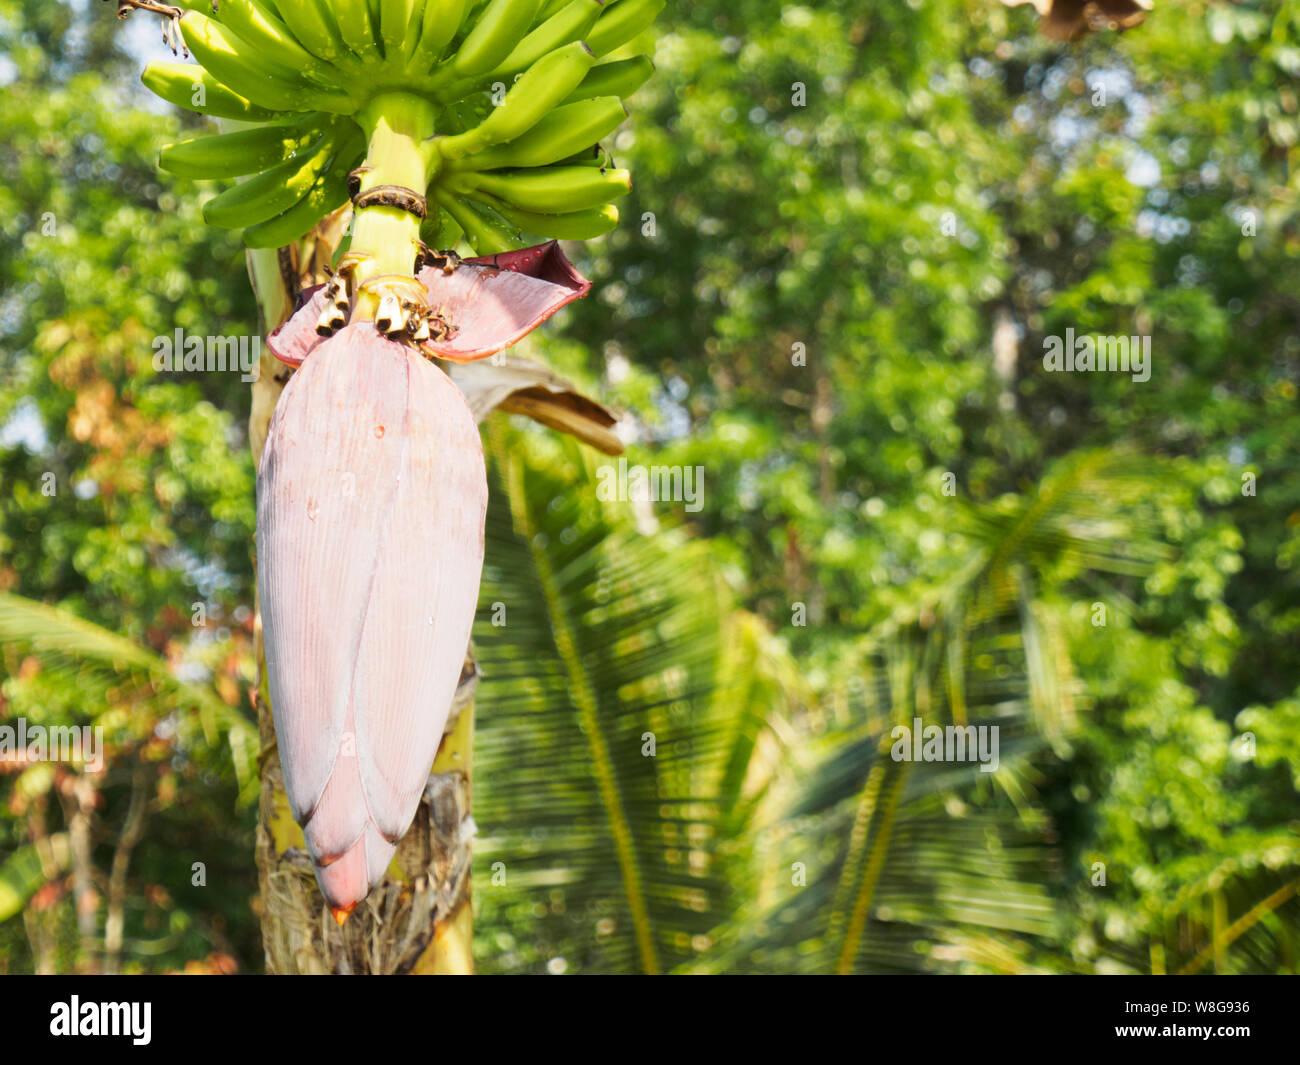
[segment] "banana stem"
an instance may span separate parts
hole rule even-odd
[[[403,186],[423,195],[432,178],[437,156],[432,148],[435,108],[429,100],[406,92],[381,93],[355,115],[367,134],[368,148],[364,165],[371,168],[361,175],[361,193],[382,185]],[[356,210],[349,255],[359,257],[351,278],[354,294],[352,319],[374,320],[379,307],[380,294],[372,287],[360,291],[358,287],[371,278],[389,275],[413,277],[421,220],[397,207],[374,205]]]

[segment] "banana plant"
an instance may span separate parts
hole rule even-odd
[[[211,12],[135,0],[120,0],[119,13],[139,8],[164,15],[164,38],[199,62],[149,65],[144,84],[176,105],[242,123],[243,128],[166,147],[159,164],[188,178],[242,179],[204,205],[209,224],[240,229],[250,250],[291,246],[350,199],[352,220],[319,285],[269,338],[271,354],[297,369],[270,416],[258,472],[258,581],[270,698],[289,807],[303,833],[321,891],[339,925],[385,876],[400,840],[416,815],[460,682],[483,560],[487,481],[476,421],[461,391],[429,358],[467,363],[497,353],[589,288],[553,241],[598,236],[618,223],[613,202],[631,189],[600,144],[627,116],[620,99],[650,76],[649,60],[607,58],[649,26],[665,0],[487,0],[221,0]],[[462,238],[477,256],[463,261],[452,248]]]

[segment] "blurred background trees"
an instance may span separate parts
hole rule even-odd
[[[630,463],[701,467],[703,509],[603,501],[597,491],[602,456],[500,414],[485,429],[493,491],[480,619],[476,795],[476,952],[483,971],[1295,971],[1300,908],[1300,577],[1300,353],[1299,2],[1164,3],[1135,30],[1060,44],[1037,33],[1035,11],[981,0],[811,5],[705,1],[660,19],[653,78],[610,148],[636,179],[615,234],[567,250],[597,288],[543,331],[533,352],[631,415]],[[118,24],[105,4],[0,0],[3,185],[0,189],[0,717],[105,727],[107,770],[0,762],[0,969],[259,970],[252,841],[257,748],[250,722],[253,480],[246,439],[248,388],[235,374],[158,374],[151,363],[155,335],[248,335],[259,328],[237,240],[200,223],[206,189],[156,172],[155,152],[187,122],[137,85],[141,54],[161,48],[154,19]],[[1001,769],[889,759],[889,730],[916,717],[1001,727]],[[1044,373],[1043,339],[1065,333],[1151,336],[1151,376]]]

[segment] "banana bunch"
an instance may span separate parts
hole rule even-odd
[[[180,35],[196,63],[151,63],[144,72],[144,84],[169,103],[239,124],[237,130],[167,146],[161,153],[161,167],[191,179],[244,179],[205,204],[205,218],[213,225],[242,229],[249,247],[275,247],[294,242],[349,198],[349,174],[366,160],[367,137],[384,94],[416,95],[436,107],[435,135],[425,148],[428,212],[420,236],[435,247],[451,248],[462,236],[479,255],[521,246],[533,238],[585,239],[607,232],[619,221],[613,201],[630,191],[629,177],[600,146],[627,117],[621,99],[639,87],[654,69],[647,57],[607,58],[649,26],[666,0],[220,0],[178,12]]]

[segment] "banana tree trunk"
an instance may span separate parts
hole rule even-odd
[[[291,814],[278,754],[265,672],[259,608],[256,645],[261,682],[256,690],[261,747],[259,820],[256,845],[262,932],[268,974],[467,974],[472,972],[471,844],[475,826],[470,813],[474,692],[478,676],[472,648],[468,652],[445,732],[413,824],[401,842],[386,877],[342,926],[337,925],[319,891],[302,832]],[[249,253],[250,272],[267,334],[290,315],[298,286],[320,283],[317,249],[332,246],[331,234],[319,230],[293,249]],[[271,413],[291,371],[264,351],[259,378],[254,384],[249,442],[256,462],[265,443]]]

